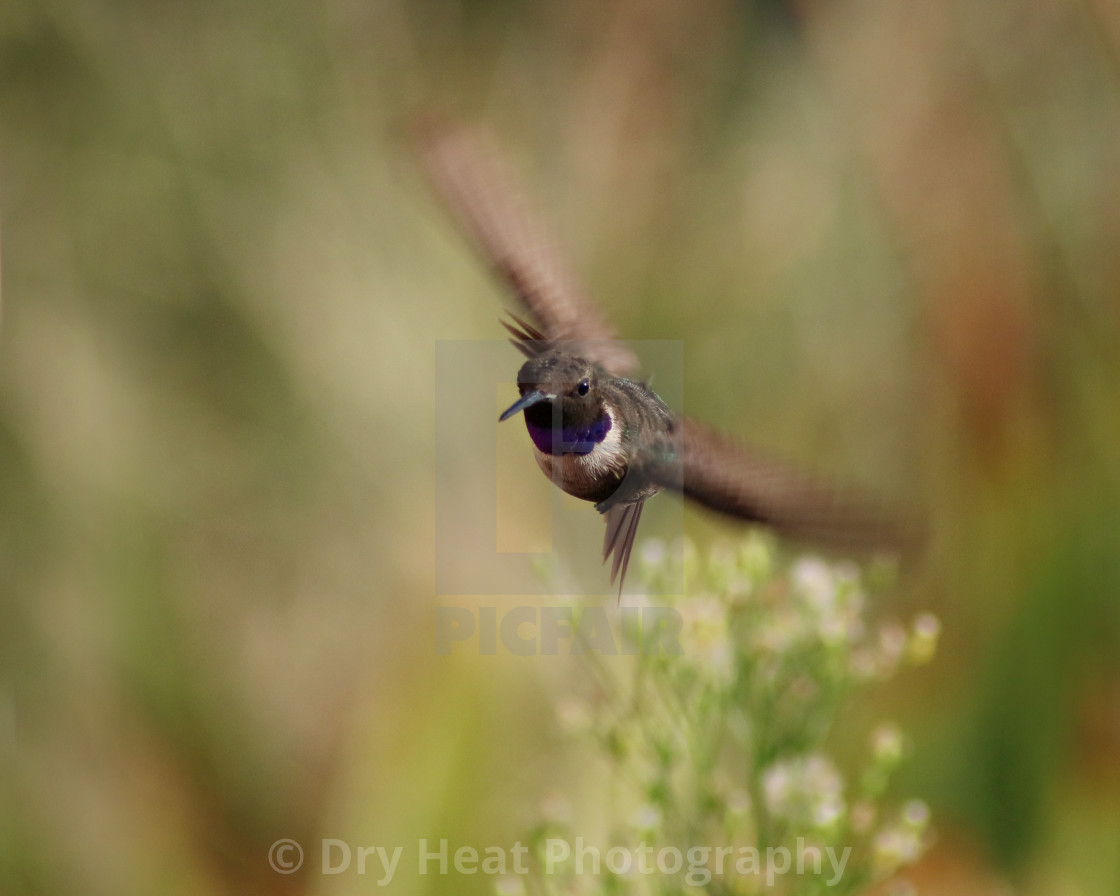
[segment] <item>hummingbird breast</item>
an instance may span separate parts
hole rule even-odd
[[[563,491],[580,499],[596,502],[604,501],[613,495],[626,475],[629,465],[629,452],[623,440],[623,430],[613,409],[608,404],[604,409],[611,419],[611,423],[602,440],[597,442],[591,450],[584,453],[567,453],[554,454],[541,450],[534,442],[534,453],[540,469]]]

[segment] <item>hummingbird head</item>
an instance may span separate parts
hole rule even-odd
[[[613,420],[599,388],[599,378],[605,375],[595,364],[567,352],[551,351],[530,359],[523,364],[518,374],[518,384],[521,397],[500,416],[501,422],[523,411],[527,428],[539,451],[555,455],[570,453],[587,455],[604,439],[612,427]]]

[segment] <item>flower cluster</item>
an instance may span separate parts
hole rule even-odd
[[[613,849],[643,850],[659,847],[707,848],[704,872],[647,875],[608,871],[589,877],[572,868],[544,869],[529,882],[538,892],[671,893],[853,893],[917,860],[929,838],[929,810],[917,799],[890,810],[883,804],[890,777],[906,753],[906,739],[896,726],[883,723],[870,734],[863,757],[848,768],[830,756],[842,710],[859,690],[890,677],[903,666],[927,662],[934,654],[940,625],[927,613],[909,622],[869,623],[867,581],[889,579],[882,571],[806,557],[783,564],[766,538],[756,534],[739,546],[715,548],[704,562],[690,543],[643,545],[636,563],[650,594],[665,591],[667,583],[684,581],[687,597],[669,599],[679,626],[679,651],[606,657],[587,652],[588,688],[557,698],[557,725],[603,758],[611,784],[606,841]],[[565,812],[545,811],[533,837],[540,855],[550,839],[572,834],[571,808],[565,799]],[[623,614],[623,635],[640,644],[639,613]]]

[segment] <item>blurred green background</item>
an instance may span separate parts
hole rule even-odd
[[[940,840],[915,876],[926,893],[1115,894],[1120,883],[1120,9],[1111,0],[936,0],[523,2],[398,0],[196,4],[6,0],[0,7],[0,211],[3,229],[3,312],[0,353],[0,885],[2,893],[352,893],[376,890],[371,876],[272,873],[266,855],[275,839],[338,837],[355,844],[512,843],[531,821],[542,789],[579,794],[580,770],[551,730],[551,694],[574,666],[567,658],[434,656],[434,340],[496,339],[503,293],[451,227],[419,177],[402,126],[414,109],[434,102],[458,118],[485,121],[508,149],[591,289],[628,338],[683,340],[688,411],[816,467],[853,474],[928,509],[934,535],[925,562],[905,575],[887,615],[931,608],[944,622],[943,649],[935,665],[901,677],[872,712],[901,718],[914,741],[904,787],[930,801]],[[399,872],[396,892],[488,892],[494,881]],[[518,431],[502,481],[545,486]],[[686,528],[701,543],[739,530],[689,512]]]

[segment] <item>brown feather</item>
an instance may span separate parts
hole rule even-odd
[[[420,157],[432,184],[461,227],[540,324],[545,337],[550,343],[573,342],[572,350],[597,363],[613,376],[625,376],[638,370],[638,358],[616,338],[614,332],[586,296],[562,258],[559,248],[539,218],[532,212],[508,167],[483,133],[429,116],[417,120],[415,130]]]

